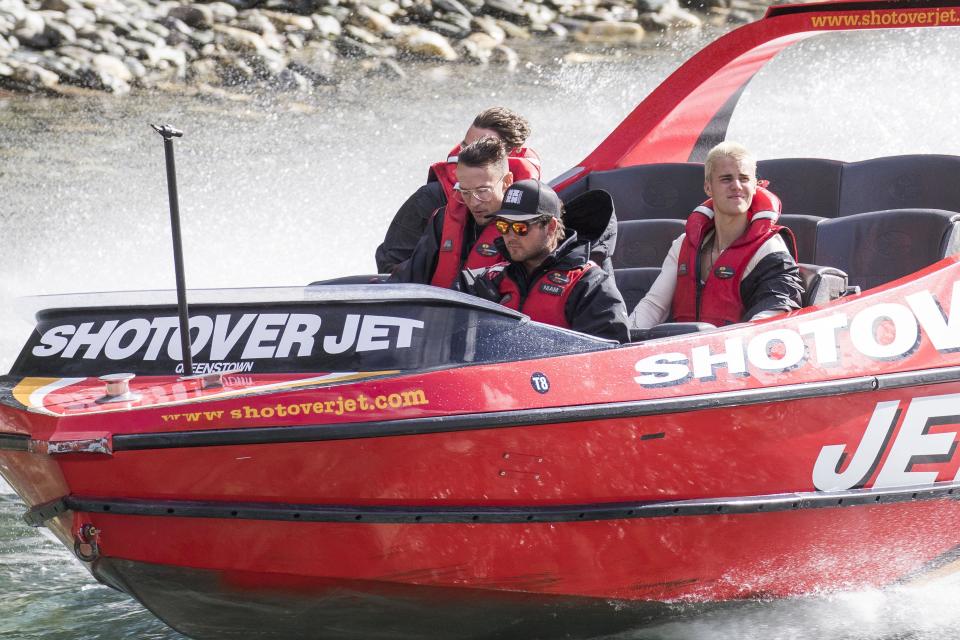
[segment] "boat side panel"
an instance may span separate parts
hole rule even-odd
[[[828,489],[833,490],[953,481],[960,466],[956,445],[959,418],[954,415],[960,382],[929,386],[629,418],[388,437],[306,442],[115,451],[112,456],[66,455],[57,457],[74,495],[93,497],[366,505],[538,505],[718,498]],[[921,410],[938,414],[919,427],[914,417]]]

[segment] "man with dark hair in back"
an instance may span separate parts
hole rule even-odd
[[[503,107],[492,107],[478,113],[473,122],[471,128],[475,134],[482,130],[494,133],[504,144],[509,154],[513,154],[523,146],[530,134],[530,127],[528,121],[517,113]],[[485,132],[481,137],[490,134]],[[469,129],[467,137],[472,133]]]
[[[447,288],[456,286],[461,270],[483,268],[504,260],[494,242],[499,234],[489,223],[496,212],[501,208],[504,192],[515,180],[509,168],[506,149],[502,141],[493,137],[482,137],[460,151],[455,172],[457,181],[453,188],[451,200],[441,209],[436,212],[415,247],[410,258],[396,267],[389,281],[427,284]]]
[[[460,151],[482,137],[492,137],[502,141],[507,150],[509,168],[515,179],[540,178],[540,161],[536,153],[523,147],[530,134],[530,126],[526,119],[505,107],[492,107],[481,112],[476,116],[460,144],[453,148],[445,161],[432,164],[428,174],[428,182],[411,195],[395,215],[387,231],[383,242],[376,250],[377,269],[381,273],[391,273],[404,261],[409,259],[429,220],[435,211],[445,206],[453,197],[454,187],[457,181],[456,170]]]

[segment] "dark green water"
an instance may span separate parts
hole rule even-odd
[[[22,503],[13,495],[0,493],[0,638],[28,640],[73,640],[81,637],[90,640],[111,640],[119,638],[138,638],[156,640],[172,640],[185,638],[163,624],[129,597],[95,582],[83,566],[58,542],[23,523],[20,517],[24,510]],[[0,485],[1,493],[7,486]]]

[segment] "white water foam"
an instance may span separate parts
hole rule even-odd
[[[869,590],[782,600],[756,601],[734,604],[710,613],[682,615],[685,609],[679,607],[677,620],[661,625],[609,636],[603,640],[811,640],[941,640],[958,638],[956,630],[960,624],[960,610],[955,606],[960,592],[960,582],[955,576],[926,584],[896,586],[883,590]]]

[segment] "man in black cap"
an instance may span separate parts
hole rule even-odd
[[[502,236],[498,241],[510,256],[510,260],[487,268],[477,273],[466,273],[464,279],[469,283],[465,288],[472,293],[520,311],[537,321],[623,342],[629,341],[625,305],[612,277],[590,259],[592,238],[579,238],[575,230],[565,228],[563,221],[563,204],[549,185],[537,180],[529,179],[516,182],[504,193],[502,208],[494,215],[493,224]],[[604,229],[607,222],[593,220],[592,227]]]

